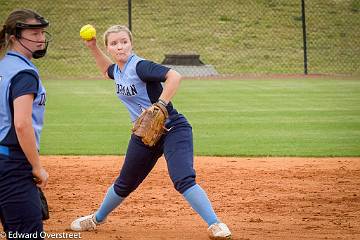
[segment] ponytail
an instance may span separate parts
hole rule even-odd
[[[0,59],[3,56],[7,48],[8,43],[7,45],[6,34],[6,25],[3,25],[3,27],[0,31]]]

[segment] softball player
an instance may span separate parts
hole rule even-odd
[[[115,86],[115,92],[118,97],[127,108],[132,122],[138,118],[142,111],[158,101],[167,107],[169,115],[165,127],[171,130],[166,132],[155,146],[151,147],[144,144],[138,136],[132,134],[129,143],[124,163],[119,176],[110,187],[99,209],[93,214],[77,219],[71,223],[71,229],[75,231],[82,231],[95,229],[97,225],[104,223],[107,216],[110,212],[123,202],[126,197],[139,186],[153,168],[160,156],[164,154],[167,164],[170,177],[176,190],[181,193],[191,206],[209,226],[208,230],[210,238],[221,239],[229,239],[231,234],[227,226],[218,219],[205,192],[195,181],[195,172],[193,168],[193,150],[192,129],[186,118],[175,109],[170,101],[175,94],[179,86],[181,77],[177,72],[166,67],[141,58],[134,54],[132,50],[132,34],[126,27],[117,25],[109,28],[104,35],[106,49],[116,63],[114,65],[97,46],[95,38],[85,42],[95,59],[98,67],[106,77],[114,80]],[[164,81],[164,87],[160,83]]]
[[[39,58],[45,55],[48,43],[45,34],[45,28],[49,25],[48,21],[32,10],[20,9],[10,13],[0,32],[0,49],[2,57],[0,61],[0,194],[0,219],[7,237],[16,236],[22,236],[16,234],[26,234],[32,239],[41,239],[40,234],[43,230],[42,215],[38,187],[45,187],[48,180],[48,174],[41,164],[39,158],[39,144],[45,107],[46,93],[39,76],[38,70],[30,60],[34,58]]]

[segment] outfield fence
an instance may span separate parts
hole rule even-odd
[[[51,24],[49,30],[53,36],[46,59],[35,61],[43,74],[53,78],[74,77],[100,77],[93,60],[79,38],[79,30],[83,24],[93,24],[97,29],[99,43],[102,47],[102,35],[109,26],[116,24],[128,25],[132,29],[134,37],[134,48],[137,54],[145,58],[161,63],[165,60],[165,55],[198,55],[203,66],[210,66],[217,74],[241,74],[246,73],[269,74],[276,73],[297,74],[308,73],[360,75],[360,0],[325,1],[319,0],[266,0],[254,1],[232,0],[225,1],[219,0],[155,0],[147,1],[135,0],[79,1],[59,0],[55,1],[37,0],[28,1],[12,0],[1,0],[1,21],[14,8],[32,8],[50,20]]]

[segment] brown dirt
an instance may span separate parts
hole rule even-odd
[[[196,157],[197,182],[206,190],[220,219],[227,223],[233,234],[233,239],[341,239],[360,239],[360,158],[236,158]],[[141,186],[118,208],[109,216],[106,224],[100,226],[96,231],[81,233],[81,239],[124,239],[128,240],[189,239],[196,240],[207,239],[206,224],[189,207],[180,194],[175,191],[168,175],[164,159],[160,159],[151,173]],[[44,225],[47,233],[68,233],[67,228],[73,219],[94,212],[100,204],[109,185],[115,180],[124,157],[112,156],[49,156],[41,158],[50,175],[50,181],[45,191],[49,202],[51,217]]]

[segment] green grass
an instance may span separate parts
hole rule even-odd
[[[164,55],[171,53],[198,53],[204,63],[213,65],[219,73],[303,73],[303,49],[300,0],[259,0],[255,1],[223,0],[157,0],[147,1],[133,0],[132,23],[135,51],[143,57],[158,62],[164,61]],[[2,20],[13,8],[26,7],[35,9],[52,22],[49,30],[53,35],[54,40],[50,44],[47,58],[36,61],[42,73],[53,78],[69,78],[100,77],[93,60],[79,37],[79,31],[82,25],[89,23],[95,25],[98,33],[99,45],[102,45],[102,35],[109,26],[116,24],[128,25],[127,0],[94,1],[82,0],[75,1],[63,0],[52,1],[44,0],[13,0],[1,2],[0,15]],[[333,1],[313,0],[306,1],[307,15],[309,73],[321,73],[360,74],[360,33],[359,0],[349,0]]]
[[[195,151],[196,155],[243,156],[360,156],[360,80],[299,79],[279,80],[184,80],[180,89],[173,102],[178,110],[184,114],[193,126]],[[101,80],[86,81],[82,80],[68,80],[66,81],[45,81],[48,97],[45,126],[42,137],[42,154],[125,154],[131,126],[127,111],[114,94],[113,82]]]

